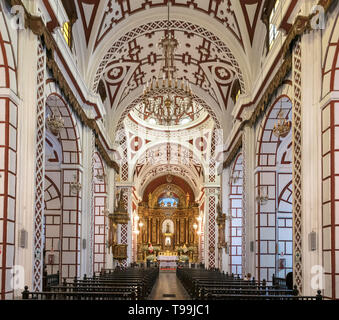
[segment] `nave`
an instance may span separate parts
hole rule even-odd
[[[155,300],[162,299],[253,300],[339,300],[339,0],[75,0],[0,0],[0,300],[32,299],[45,300]]]
[[[320,290],[313,296],[303,296],[299,294],[297,287],[289,280],[273,277],[271,286],[266,280],[258,281],[249,276],[243,279],[233,274],[224,273],[216,269],[210,270],[199,268],[180,267],[173,271],[159,271],[159,267],[141,268],[133,266],[134,268],[110,270],[104,270],[99,274],[89,278],[85,275],[83,279],[74,278],[72,282],[64,281],[61,285],[57,282],[47,282],[43,292],[29,292],[27,285],[22,293],[22,300],[128,300],[132,301],[151,300],[229,300],[237,301],[242,300],[254,301],[319,301],[324,300]]]

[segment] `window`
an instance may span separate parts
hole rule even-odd
[[[273,20],[276,13],[277,8],[280,2],[280,0],[277,0],[270,14],[269,21],[269,49],[271,49],[275,39],[277,38],[279,31],[278,33],[277,27],[273,24]]]
[[[65,40],[68,46],[71,48],[72,44],[72,26],[70,22],[65,22],[67,23],[64,23],[62,30]]]
[[[236,79],[233,84],[231,92],[231,98],[234,103],[235,105],[238,99],[241,94],[241,89],[239,79]]]
[[[161,207],[177,207],[179,199],[177,198],[172,197],[168,198],[159,198],[158,201],[158,205]]]

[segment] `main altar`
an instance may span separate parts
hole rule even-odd
[[[138,204],[138,215],[143,226],[140,230],[137,240],[137,258],[138,262],[149,261],[158,262],[162,265],[170,265],[174,267],[179,262],[197,262],[198,258],[198,236],[195,229],[199,215],[199,209],[198,204],[191,200],[191,196],[183,191],[179,186],[170,183],[158,186],[152,193],[147,194],[147,200]]]

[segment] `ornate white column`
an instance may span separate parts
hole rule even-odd
[[[217,213],[218,195],[219,197],[220,187],[214,187],[206,186],[205,189],[206,196],[205,215],[205,231],[204,229],[205,235],[205,268],[218,268],[218,259],[217,244],[218,234],[216,221]]]
[[[255,253],[256,239],[255,229],[256,225],[255,212],[256,212],[255,203],[255,182],[254,177],[256,153],[255,146],[255,129],[249,125],[245,125],[243,131],[242,149],[243,165],[243,219],[244,224],[243,245],[243,274],[251,273],[252,276],[255,276],[256,266],[256,257]]]
[[[36,111],[37,99],[37,81],[32,81],[30,86],[27,85],[27,74],[37,75],[37,37],[28,29],[19,31],[19,47],[25,49],[20,50],[18,54],[18,94],[21,99],[18,110],[18,120],[17,153],[18,153],[16,166],[17,168],[17,181],[16,190],[21,193],[17,200],[16,205],[15,239],[19,239],[19,233],[22,231],[27,233],[25,245],[21,247],[17,240],[15,246],[15,264],[24,268],[24,285],[28,285],[31,291],[33,287],[33,269],[34,209],[35,164],[36,136],[36,128],[33,124],[37,123],[37,115]],[[22,288],[18,288],[15,292],[15,297],[21,297]]]
[[[83,126],[82,131],[82,159],[83,163],[82,188],[83,196],[81,200],[82,204],[81,234],[81,259],[80,278],[84,275],[91,276],[93,273],[93,252],[94,222],[93,197],[94,193],[93,186],[93,174],[95,145],[94,144],[94,135],[91,129],[87,126]]]
[[[302,226],[301,230],[302,244],[301,243],[302,252],[301,258],[302,270],[301,279],[302,295],[316,295],[317,291],[316,287],[312,288],[312,277],[314,277],[319,269],[317,266],[324,266],[322,259],[322,242],[326,235],[322,235],[322,227],[323,222],[322,215],[322,173],[323,171],[321,162],[322,148],[321,140],[322,124],[322,113],[318,103],[321,99],[322,74],[321,55],[321,30],[313,30],[309,33],[302,36],[300,47],[301,53],[301,79],[302,101],[301,105],[302,153],[302,211],[301,222]],[[309,236],[312,232],[315,232],[317,245],[314,251],[310,246]],[[326,283],[324,295],[331,290]]]

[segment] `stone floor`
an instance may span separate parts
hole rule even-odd
[[[189,300],[190,298],[180,281],[176,276],[176,271],[159,271],[159,277],[156,282],[147,300]]]

